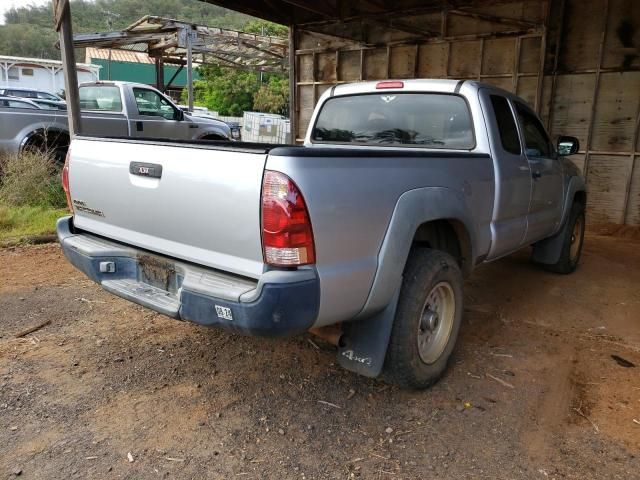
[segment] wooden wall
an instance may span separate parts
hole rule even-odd
[[[361,22],[358,27],[358,38],[366,38],[366,43],[357,43],[339,36],[352,37],[353,32],[333,28],[331,36],[297,29],[295,33],[294,132],[298,141],[302,141],[317,99],[325,90],[338,83],[394,78],[439,78],[476,79],[517,93],[537,109],[553,136],[560,134],[574,135],[580,139],[581,152],[572,159],[585,171],[589,189],[588,212],[590,224],[640,224],[640,0],[524,0],[485,5],[480,9],[439,12],[397,19],[393,27],[377,22]],[[436,37],[417,36],[415,31],[436,32]]]

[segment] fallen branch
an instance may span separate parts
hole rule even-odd
[[[14,338],[21,338],[42,328],[47,325],[51,323],[51,319],[48,319],[48,320],[29,328],[16,334]]]
[[[502,385],[509,388],[513,389],[515,388],[514,385],[511,384],[503,380],[488,373],[484,374],[489,378],[490,378],[496,381]]]
[[[318,400],[318,404],[319,403],[338,409],[341,409],[342,407],[338,405],[334,404],[333,403],[321,400]]]
[[[599,433],[599,429],[597,425],[585,414],[582,412],[581,408],[575,408],[574,406],[573,410],[579,415],[586,419],[593,427],[596,433]]]

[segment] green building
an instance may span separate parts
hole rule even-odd
[[[86,48],[86,63],[100,66],[100,80],[113,80],[135,82],[155,86],[156,77],[155,68],[155,61],[143,52],[90,48]],[[181,92],[187,83],[187,70],[178,66],[164,64],[164,81],[165,85],[176,75],[167,91],[170,96],[178,100]],[[198,71],[194,68],[193,77],[195,81],[199,78]]]

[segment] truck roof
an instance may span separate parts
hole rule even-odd
[[[126,85],[128,86],[145,88],[149,88],[149,85],[141,83],[133,82],[122,81],[104,80],[99,80],[101,81],[84,82],[79,85],[82,86],[87,86],[108,85],[121,87]]]
[[[334,96],[348,95],[377,92],[382,93],[386,91],[394,91],[398,92],[405,91],[433,92],[446,93],[458,93],[464,84],[465,91],[469,93],[469,89],[476,90],[483,88],[490,88],[501,92],[508,96],[514,95],[495,86],[472,80],[442,79],[391,79],[387,80],[368,81],[338,85],[329,91],[329,95]]]

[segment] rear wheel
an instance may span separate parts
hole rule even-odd
[[[554,264],[544,265],[545,268],[556,273],[567,274],[574,272],[580,259],[583,245],[585,228],[585,207],[583,203],[578,202],[574,202],[567,221],[569,222],[565,231],[565,237],[563,240],[562,249],[559,260]]]
[[[384,377],[391,382],[406,387],[419,389],[426,388],[436,382],[445,371],[456,342],[462,318],[462,291],[463,279],[459,266],[452,256],[437,250],[422,248],[411,252],[405,269],[401,291],[384,367]]]

